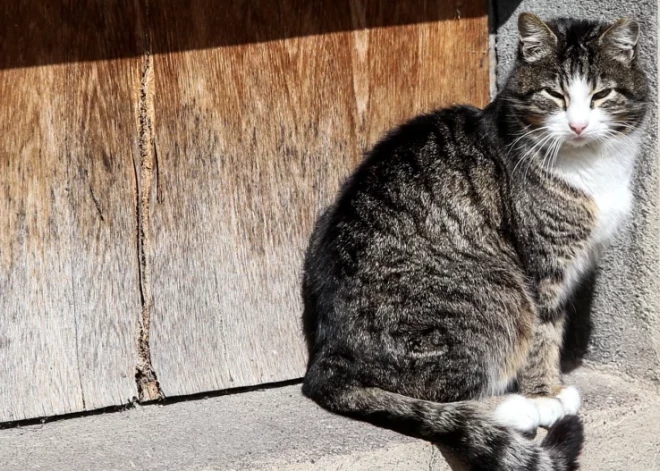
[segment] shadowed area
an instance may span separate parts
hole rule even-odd
[[[579,367],[587,354],[593,328],[591,316],[595,285],[598,272],[593,270],[578,289],[567,308],[568,313],[562,352],[562,370],[566,373],[570,372]]]
[[[383,0],[241,0],[235,1],[191,0],[136,0],[132,2],[93,0],[53,0],[46,2],[31,0],[7,1],[0,14],[0,69],[137,56],[150,49],[152,53],[184,51],[262,42],[305,36],[457,19],[484,15],[486,3],[458,0],[409,0],[402,2]]]

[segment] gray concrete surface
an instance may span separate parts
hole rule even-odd
[[[282,471],[353,471],[380,470],[403,471],[449,471],[440,452],[432,445],[371,426],[329,414],[301,396],[299,385],[281,388],[178,403],[162,406],[144,406],[131,410],[4,430],[0,430],[0,470],[5,471],[117,471],[124,470],[163,471],[275,470]],[[606,373],[584,368],[575,372],[570,378],[584,393],[584,414],[588,437],[582,469],[587,471],[660,470],[660,392],[647,384]]]
[[[647,125],[648,138],[645,142],[644,154],[637,167],[636,192],[636,208],[627,230],[608,253],[596,278],[591,305],[588,292],[584,292],[577,312],[571,347],[577,357],[586,351],[587,358],[619,369],[625,373],[660,384],[660,278],[658,274],[660,255],[660,213],[658,185],[658,164],[657,78],[658,64],[657,33],[658,13],[657,0],[492,0],[493,23],[498,26],[496,40],[498,85],[502,86],[516,53],[518,13],[528,10],[545,19],[557,16],[569,16],[613,21],[624,16],[635,18],[641,25],[640,57],[650,77],[654,103]]]

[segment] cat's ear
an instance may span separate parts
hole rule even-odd
[[[520,41],[520,50],[522,58],[527,62],[535,62],[553,53],[557,44],[557,38],[553,31],[539,18],[535,15],[530,13],[521,13],[518,19],[518,25]]]
[[[639,25],[636,21],[626,18],[622,18],[607,29],[600,37],[599,42],[605,53],[611,57],[623,63],[629,63],[635,58],[639,35],[640,30]]]

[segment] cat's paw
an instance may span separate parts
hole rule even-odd
[[[581,398],[578,390],[573,386],[569,386],[562,389],[556,397],[560,400],[563,406],[566,415],[576,415],[580,408],[581,404]]]
[[[542,427],[551,427],[555,423],[566,415],[566,413],[562,401],[557,397],[536,397],[531,400],[536,407],[539,415],[539,425]]]
[[[496,422],[503,426],[512,428],[520,432],[525,433],[535,432],[539,425],[539,415],[536,405],[529,399],[521,395],[513,394],[507,397],[495,410],[494,414]]]

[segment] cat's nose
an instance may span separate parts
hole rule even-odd
[[[588,123],[569,123],[569,127],[578,135],[579,135],[585,130],[588,125]]]

